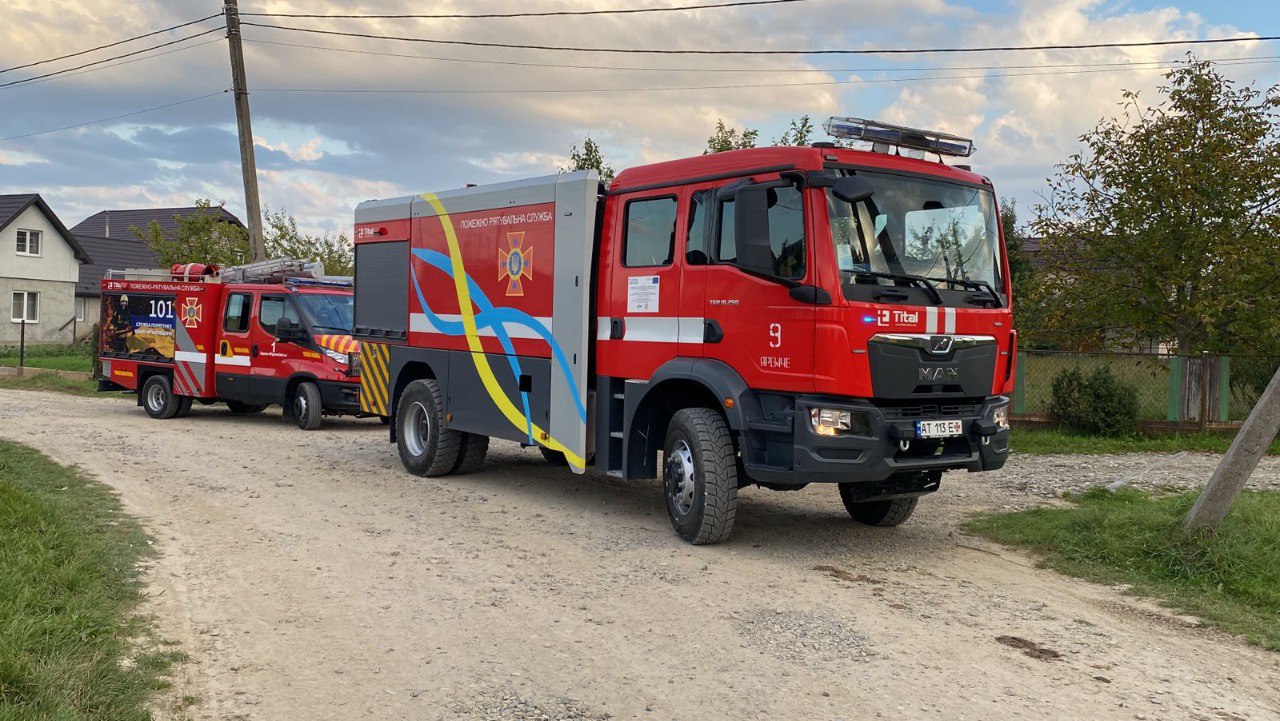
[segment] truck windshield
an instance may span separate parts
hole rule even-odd
[[[340,334],[351,334],[353,325],[353,296],[340,294],[299,293],[295,297],[312,328],[321,332]]]
[[[826,192],[831,232],[839,268],[848,273],[847,282],[895,284],[891,278],[857,275],[858,271],[929,278],[943,288],[989,284],[992,289],[1001,289],[999,230],[993,193],[983,188],[920,177],[858,170],[857,175],[870,181],[875,189],[873,197],[854,205],[836,198],[829,187]]]

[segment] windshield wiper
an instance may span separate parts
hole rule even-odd
[[[929,278],[928,280],[936,282],[983,290],[987,292],[995,303],[995,307],[999,308],[1004,306],[1003,300],[997,291],[987,281],[978,281],[965,279],[945,278]]]
[[[874,271],[856,270],[849,271],[856,276],[863,276],[908,282],[923,289],[935,305],[941,305],[944,301],[930,279],[919,276]]]

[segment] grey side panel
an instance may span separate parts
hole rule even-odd
[[[562,178],[581,178],[594,171],[584,171],[561,175],[553,175],[515,181],[450,190],[435,193],[449,213],[465,213],[484,210],[500,210],[504,208],[551,202],[555,201],[558,180]],[[401,201],[412,200],[412,217],[433,217],[437,214],[430,204],[419,196],[412,196]]]
[[[563,357],[552,359],[566,364],[565,373],[551,373],[551,404],[550,433],[581,457],[587,458],[588,434],[587,397],[591,334],[591,281],[595,258],[594,247],[599,179],[594,171],[561,175],[556,185],[556,219],[554,259],[553,333]],[[582,473],[586,468],[575,468],[575,472]]]
[[[381,341],[405,339],[408,327],[408,297],[409,241],[357,244],[355,251],[354,337],[365,340]]]
[[[380,222],[410,218],[411,203],[416,196],[406,196],[390,199],[365,201],[356,206],[354,224]]]
[[[525,425],[517,428],[496,406],[480,378],[470,353],[452,350],[449,354],[449,378],[446,393],[446,412],[453,416],[447,423],[448,428],[529,444],[537,444],[541,439],[530,436],[527,421],[545,429],[550,415],[550,386],[549,379],[552,375],[552,362],[545,358],[515,357],[519,368],[519,377],[514,371],[508,356],[501,354],[484,354],[502,390],[523,416],[525,409],[525,396],[528,400],[528,414]],[[527,394],[520,393],[521,376],[523,376]]]

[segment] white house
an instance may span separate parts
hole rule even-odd
[[[37,193],[16,195],[0,195],[0,300],[8,310],[9,318],[0,317],[0,345],[17,345],[25,321],[26,342],[31,343],[71,342],[75,315],[75,290],[81,264],[91,261],[78,242]]]

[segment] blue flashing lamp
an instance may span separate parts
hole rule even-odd
[[[918,129],[854,117],[831,117],[822,126],[831,137],[848,140],[860,140],[872,143],[926,151],[953,157],[970,157],[976,149],[972,140],[941,132]]]

